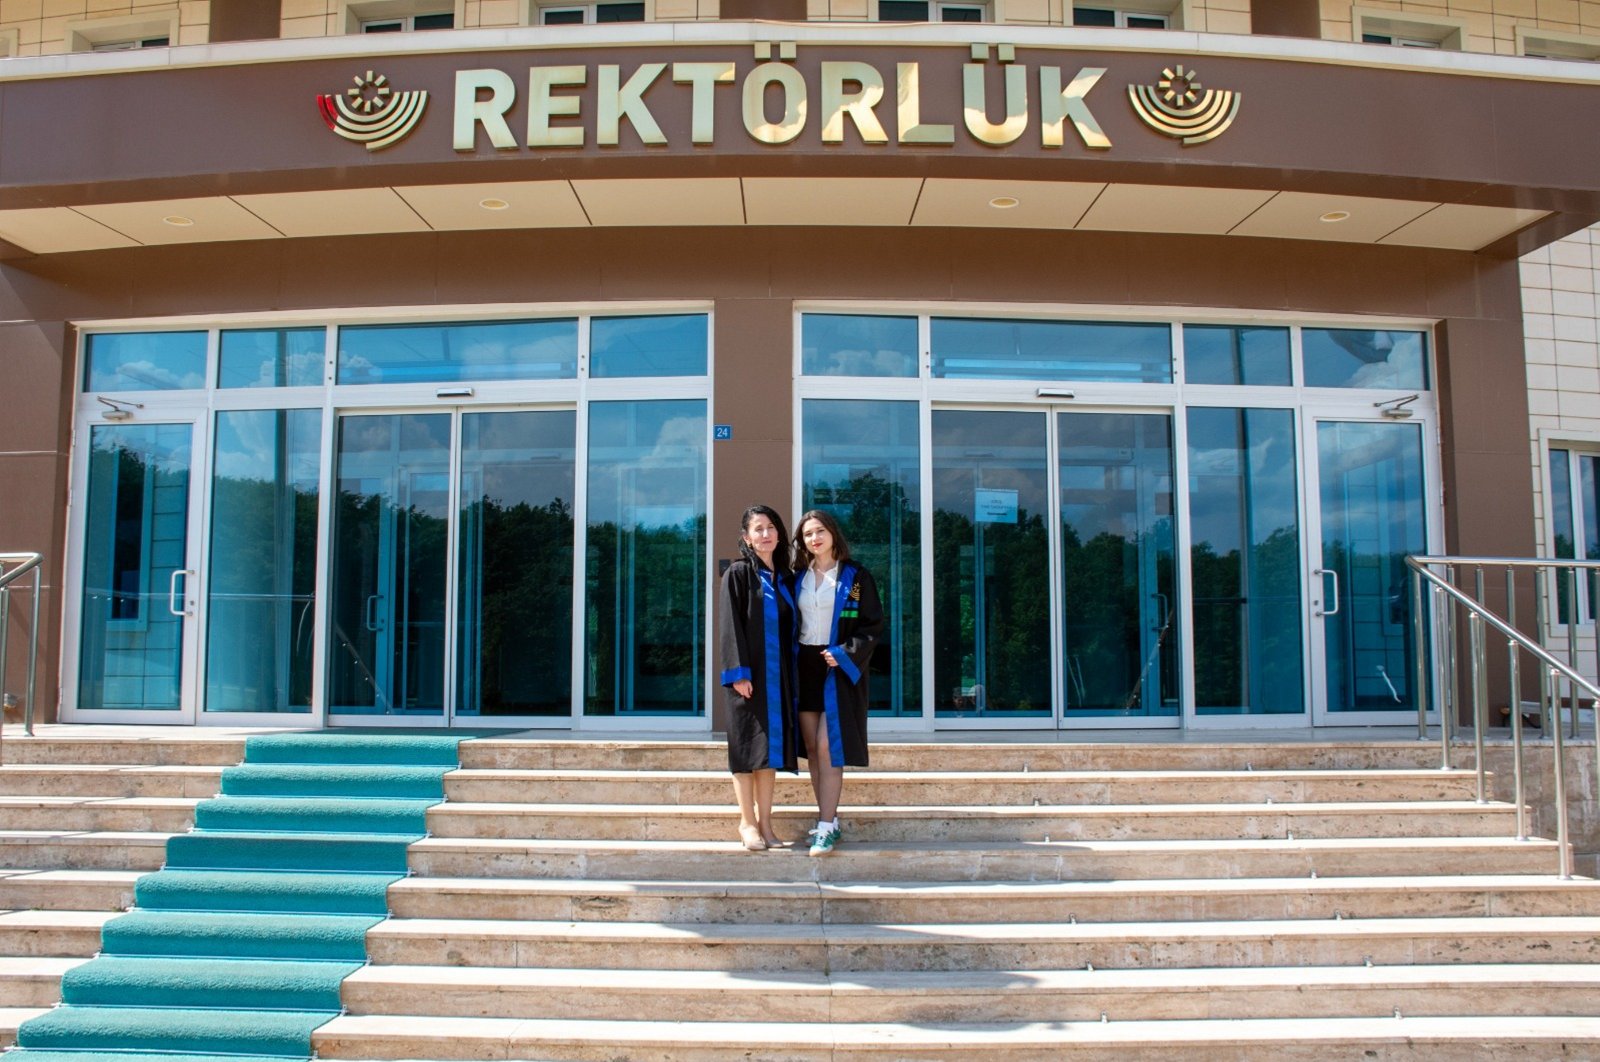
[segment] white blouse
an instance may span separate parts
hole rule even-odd
[[[839,566],[836,564],[819,577],[815,569],[808,566],[801,580],[798,604],[801,624],[800,639],[801,644],[812,646],[826,646],[831,635]]]

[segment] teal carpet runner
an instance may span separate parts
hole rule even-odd
[[[5,1062],[131,1062],[310,1059],[312,1031],[341,1012],[340,983],[366,961],[365,932],[387,917],[386,888],[406,874],[406,849],[425,835],[425,809],[443,800],[443,776],[458,766],[461,735],[312,732],[250,737],[243,764],[224,770],[220,796],[198,805],[194,832],[169,838],[165,868],[136,881],[134,910],[104,925],[100,956],[67,972],[62,981],[62,1005],[23,1024]]]

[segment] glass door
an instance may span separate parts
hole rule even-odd
[[[203,420],[198,416],[151,416],[155,423],[97,419],[83,425],[87,436],[75,477],[84,505],[71,567],[76,580],[66,625],[79,635],[68,639],[66,720],[86,722],[192,723],[195,719],[199,594],[197,579],[200,505],[194,503]]]
[[[1363,421],[1307,417],[1306,452],[1315,456],[1315,483],[1309,485],[1309,589],[1316,724],[1414,723],[1417,710],[1416,653],[1411,591],[1404,557],[1428,550],[1430,532],[1425,422],[1418,420]]]
[[[1063,672],[1062,726],[1111,727],[1123,720],[1178,720],[1181,691],[1181,606],[1175,551],[1173,430],[1171,414],[1126,412],[1057,412],[1056,468],[1059,481]]]

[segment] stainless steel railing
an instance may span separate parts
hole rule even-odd
[[[36,696],[37,657],[39,640],[39,619],[42,554],[33,552],[19,553],[0,553],[0,696],[5,694],[8,653],[9,621],[10,600],[14,583],[29,571],[33,573],[26,696],[24,720],[26,734],[32,736]]]
[[[1552,739],[1554,797],[1560,877],[1571,878],[1573,867],[1562,713],[1564,683],[1571,715],[1571,735],[1576,737],[1580,693],[1588,695],[1600,713],[1600,688],[1577,670],[1578,570],[1589,572],[1589,586],[1599,585],[1600,562],[1557,559],[1416,555],[1405,558],[1413,573],[1413,608],[1419,736],[1425,739],[1431,659],[1439,659],[1444,666],[1438,691],[1442,766],[1449,769],[1451,729],[1462,705],[1462,670],[1458,656],[1458,615],[1465,614],[1468,658],[1465,678],[1470,687],[1476,766],[1477,801],[1486,801],[1485,733],[1488,726],[1488,632],[1492,630],[1505,638],[1517,838],[1527,838],[1524,727],[1520,664],[1525,653],[1539,669],[1541,730]],[[1516,629],[1517,574],[1530,571],[1536,600],[1536,637]],[[1565,587],[1567,660],[1563,661],[1544,644],[1556,627],[1547,607],[1553,599],[1560,609],[1563,580]],[[1502,618],[1486,605],[1486,570],[1503,569],[1506,617]],[[1472,594],[1460,588],[1459,577],[1471,573]],[[1600,740],[1596,741],[1596,777],[1600,779]],[[1597,674],[1600,670],[1600,644],[1597,640]],[[1434,653],[1420,651],[1431,643]]]

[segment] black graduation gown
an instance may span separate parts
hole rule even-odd
[[[874,651],[887,626],[875,582],[867,570],[850,560],[841,564],[836,586],[832,628],[828,646],[839,666],[829,668],[824,685],[824,709],[832,766],[868,767],[869,664]]]
[[[769,768],[797,772],[799,739],[796,709],[796,621],[790,576],[777,576],[760,564],[741,557],[730,564],[721,581],[719,627],[720,684],[724,687],[728,708],[727,734],[730,772],[742,773]],[[743,699],[730,684],[747,679],[753,684],[752,697]]]

